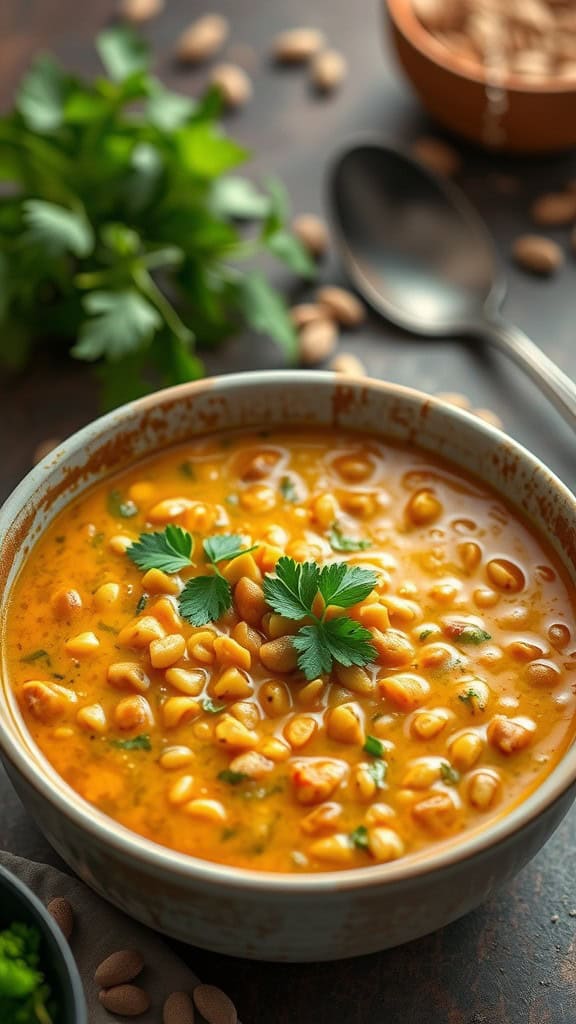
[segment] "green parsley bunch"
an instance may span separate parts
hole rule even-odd
[[[96,45],[107,75],[89,83],[67,73],[48,55],[37,60],[21,83],[13,111],[0,119],[0,363],[17,368],[25,365],[35,345],[68,341],[74,358],[100,364],[107,407],[140,395],[155,385],[177,383],[202,376],[203,368],[196,352],[196,341],[212,346],[245,325],[274,339],[290,359],[295,354],[295,335],[283,301],[260,269],[245,269],[242,262],[268,251],[300,275],[309,276],[314,268],[300,244],[284,227],[286,208],[282,188],[272,183],[266,195],[245,178],[230,174],[249,154],[221,130],[219,95],[211,91],[198,101],[168,90],[150,71],[147,46],[126,28],[115,27],[100,33]],[[255,224],[249,236],[238,228],[242,218]]]

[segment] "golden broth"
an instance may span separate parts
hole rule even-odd
[[[419,452],[390,447],[370,437],[314,431],[276,430],[211,436],[168,451],[97,485],[62,512],[37,544],[15,584],[7,617],[5,647],[10,678],[31,734],[52,765],[82,797],[130,829],[168,847],[214,861],[266,871],[318,871],[382,863],[448,842],[506,812],[545,778],[566,750],[574,734],[574,614],[564,580],[540,541],[489,490]],[[293,665],[292,636],[299,624],[272,614],[263,603],[261,581],[283,553],[298,561],[344,561],[376,571],[378,585],[367,599],[346,612],[371,631],[378,658],[363,668],[340,668],[310,682]],[[202,562],[201,539],[219,533],[237,534],[259,546],[251,553],[220,565],[234,592],[234,606],[218,622],[195,628],[178,615],[178,596],[187,578],[210,571]],[[160,531],[171,521],[194,534],[196,567],[174,574],[144,574],[124,551],[143,532]]]

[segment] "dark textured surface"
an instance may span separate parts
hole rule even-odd
[[[229,960],[199,951],[182,951],[204,980],[221,984],[236,1001],[246,1024],[572,1024],[576,1021],[576,810],[533,863],[485,907],[441,932],[393,951],[346,963],[298,966],[274,966]],[[233,18],[233,44],[248,44],[255,48],[255,97],[251,106],[231,120],[233,131],[259,154],[253,165],[255,175],[280,173],[288,184],[296,210],[322,210],[322,182],[329,159],[338,145],[361,129],[376,130],[394,141],[408,142],[429,129],[382,44],[377,4],[366,0],[352,6],[344,0],[290,0],[226,0],[217,6]],[[573,435],[526,380],[501,359],[469,344],[416,341],[374,319],[341,346],[362,356],[372,374],[433,391],[461,391],[469,394],[476,406],[490,407],[500,414],[509,432],[545,460],[572,487],[576,477]],[[576,165],[570,157],[533,161],[511,161],[466,150],[462,182],[498,239],[511,289],[505,309],[573,378],[576,374],[574,264],[571,260],[553,283],[528,278],[510,266],[506,256],[511,238],[528,227],[526,208],[531,197],[576,176]],[[46,360],[21,378],[0,384],[0,500],[27,471],[35,444],[49,436],[64,436],[91,418],[97,410],[95,390],[84,368]],[[89,42],[91,34],[112,12],[111,0],[2,0],[0,7],[0,104],[6,105],[22,69],[35,50],[51,48],[78,71],[97,67]],[[318,24],[347,55],[352,73],[337,98],[321,101],[309,93],[304,72],[272,70],[265,55],[266,44],[276,30],[298,24]],[[26,814],[3,775],[0,779],[0,845],[25,856],[58,862]],[[160,69],[176,87],[193,92],[200,87],[204,74],[176,72],[169,57],[173,40],[189,18],[203,9],[193,0],[168,0],[166,13],[146,30],[156,45]],[[264,341],[237,340],[209,361],[214,371],[279,364],[276,354]],[[498,175],[514,175],[519,189],[508,195]],[[326,267],[325,280],[337,280],[336,268]],[[566,242],[567,231],[553,233]]]

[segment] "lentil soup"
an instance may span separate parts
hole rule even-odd
[[[208,860],[266,871],[321,871],[382,863],[432,848],[485,825],[528,795],[551,771],[573,739],[575,700],[574,612],[564,580],[544,546],[491,491],[425,455],[357,434],[277,430],[213,435],[167,451],[97,485],[61,512],[38,543],[14,585],[4,634],[8,672],[29,730],[50,763],[83,798],[130,829],[158,843]]]

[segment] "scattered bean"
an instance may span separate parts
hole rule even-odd
[[[342,352],[333,357],[329,364],[329,368],[335,372],[343,375],[352,377],[359,376],[363,376],[367,375],[367,370],[363,363],[355,355],[346,352]]]
[[[315,28],[294,28],[283,32],[276,36],[273,42],[272,49],[273,58],[279,63],[290,64],[306,63],[320,50],[324,43],[324,34]]]
[[[329,243],[329,238],[328,231],[324,222],[318,216],[311,214],[302,214],[294,219],[292,223],[292,228],[293,232],[313,258],[319,258],[325,253]]]
[[[187,993],[183,992],[174,992],[169,995],[164,1004],[163,1011],[163,1024],[194,1024],[195,1018],[193,1001]]]
[[[236,1008],[228,996],[220,989],[214,986],[201,984],[194,989],[193,998],[196,1007],[209,1024],[237,1024],[238,1018]]]
[[[291,320],[298,331],[313,321],[322,320],[326,318],[326,312],[324,308],[317,304],[311,303],[302,303],[291,308],[290,313]]]
[[[335,50],[326,50],[314,56],[311,67],[311,77],[313,85],[319,92],[328,93],[334,92],[343,82],[347,74],[347,62],[343,55]]]
[[[564,261],[563,252],[559,245],[552,240],[542,236],[531,234],[526,234],[516,239],[513,245],[512,251],[515,261],[523,268],[536,274],[545,275],[550,275],[559,269]]]
[[[161,13],[164,8],[164,0],[120,0],[118,11],[119,16],[127,21],[138,23],[151,19]]]
[[[123,985],[135,979],[143,970],[144,962],[142,955],[136,950],[127,949],[114,952],[102,961],[96,969],[94,977],[96,983],[106,989]]]
[[[412,146],[412,155],[429,169],[440,176],[451,177],[459,173],[462,163],[461,158],[455,148],[439,139],[428,137],[420,137]]]
[[[313,365],[323,361],[331,355],[336,347],[337,335],[337,328],[331,320],[324,319],[310,322],[301,330],[298,338],[299,346],[300,361],[305,365]]]
[[[229,35],[229,24],[226,18],[218,14],[207,14],[192,23],[181,35],[177,43],[176,52],[177,57],[180,62],[194,64],[201,63],[211,58],[221,49]]]
[[[148,994],[140,987],[128,984],[124,984],[106,989],[102,989],[99,993],[99,1001],[106,1010],[117,1015],[127,1017],[136,1017],[146,1012],[150,1006],[150,1000]]]
[[[251,80],[242,67],[229,63],[223,63],[214,68],[210,76],[210,83],[220,91],[225,105],[230,109],[235,109],[245,105],[251,99],[253,90]]]
[[[316,300],[325,310],[329,317],[345,327],[356,327],[365,320],[365,308],[357,297],[346,289],[336,286],[323,286],[316,292]]]
[[[532,204],[531,213],[534,222],[543,226],[562,226],[572,224],[576,218],[576,193],[563,192],[561,193],[549,193],[541,196]]]
[[[51,900],[47,906],[47,910],[61,930],[65,938],[69,940],[72,934],[74,925],[74,916],[72,906],[66,898],[58,897]]]

